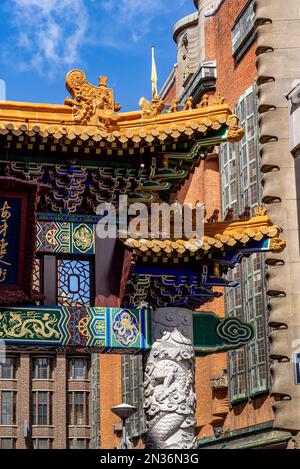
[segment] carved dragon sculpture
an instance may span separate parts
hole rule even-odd
[[[122,108],[114,101],[113,90],[106,87],[107,78],[102,76],[100,78],[98,87],[94,86],[87,81],[86,76],[82,70],[71,70],[66,77],[66,87],[74,99],[68,98],[65,99],[65,104],[72,107],[73,111],[73,118],[76,123],[102,125],[106,127],[110,125],[115,125],[119,119],[119,115],[116,113]]]
[[[191,339],[182,333],[189,329],[187,310],[180,310],[175,319],[170,308],[166,308],[164,314],[163,309],[159,310],[160,320],[155,323],[154,328],[164,330],[163,336],[155,342],[151,351],[145,372],[145,379],[144,383],[145,393],[144,407],[148,423],[147,445],[148,449],[190,449],[194,447],[194,435],[196,399],[194,389],[194,352]],[[174,320],[178,322],[175,328],[171,327]],[[169,324],[165,328],[164,323]]]

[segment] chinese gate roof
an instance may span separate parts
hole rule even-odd
[[[140,100],[140,110],[129,112],[120,112],[120,106],[115,102],[113,90],[107,87],[105,77],[101,77],[97,87],[87,82],[84,72],[73,70],[66,75],[66,86],[72,97],[66,99],[64,105],[44,104],[4,101],[0,103],[0,151],[5,157],[0,159],[0,175],[36,181],[49,185],[52,190],[41,197],[38,208],[39,212],[82,214],[95,214],[98,203],[111,202],[118,206],[118,195],[128,195],[128,202],[150,203],[161,199],[169,201],[170,195],[176,191],[194,168],[217,143],[240,140],[244,131],[238,125],[238,118],[232,112],[221,96],[217,95],[210,104],[205,99],[195,110],[189,100],[181,112],[176,104],[164,113],[164,103],[158,99],[151,101],[144,98]]]
[[[139,239],[127,238],[123,243],[134,253],[135,263],[127,285],[124,302],[126,306],[134,307],[142,302],[146,302],[154,307],[181,306],[196,308],[212,300],[221,296],[220,287],[238,287],[238,282],[227,280],[226,275],[227,271],[242,261],[243,257],[250,254],[270,251],[275,252],[281,252],[285,247],[286,242],[278,237],[281,231],[280,227],[273,224],[261,205],[251,219],[228,222],[205,223],[203,238],[183,239]]]
[[[89,150],[100,145],[105,152],[117,147],[119,151],[132,147],[164,146],[167,142],[176,142],[180,139],[185,140],[196,140],[199,135],[211,130],[218,131],[223,127],[226,131],[226,138],[230,140],[240,139],[244,131],[238,127],[237,117],[232,112],[221,97],[217,96],[211,106],[204,102],[201,107],[194,110],[189,102],[183,111],[178,111],[177,106],[173,106],[167,113],[162,113],[165,104],[159,100],[148,101],[145,97],[140,100],[140,110],[131,112],[119,112],[121,108],[114,100],[113,90],[106,87],[106,77],[101,77],[98,88],[87,82],[85,74],[79,70],[73,70],[66,75],[66,86],[72,97],[65,100],[65,105],[37,104],[5,101],[0,104],[0,133],[14,137],[37,137],[42,138],[44,145],[48,140],[55,145],[80,145],[88,143]]]
[[[130,248],[133,248],[136,254],[140,256],[161,257],[179,257],[203,255],[218,250],[233,249],[237,249],[252,242],[260,242],[266,239],[270,239],[269,250],[277,252],[283,250],[285,245],[284,241],[278,239],[278,236],[281,231],[280,227],[272,224],[270,218],[266,215],[257,215],[248,220],[240,220],[229,223],[223,222],[209,223],[205,223],[204,236],[202,240],[197,238],[187,239],[137,239],[129,238],[125,240],[125,245]]]

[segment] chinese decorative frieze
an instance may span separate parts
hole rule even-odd
[[[0,308],[0,338],[6,345],[55,347],[60,349],[69,348],[82,348],[91,349],[105,353],[113,351],[127,353],[137,353],[151,348],[151,338],[150,315],[148,309],[131,310],[115,308],[69,307],[55,306],[57,307],[34,307],[30,308],[16,307]]]
[[[95,240],[94,229],[94,225],[89,223],[75,223],[48,221],[38,221],[37,226],[37,251],[47,253],[59,253],[82,254],[89,255],[95,253],[94,238]]]

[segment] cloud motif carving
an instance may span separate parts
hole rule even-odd
[[[220,323],[217,327],[217,335],[228,343],[233,345],[237,345],[245,344],[252,340],[254,336],[254,331],[251,325],[243,323],[237,318],[228,317],[220,322]]]

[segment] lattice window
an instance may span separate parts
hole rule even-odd
[[[263,254],[256,254],[247,259],[243,259],[242,263],[227,275],[229,279],[239,281],[242,286],[226,290],[225,295],[227,314],[238,317],[244,321],[251,323],[255,330],[255,340],[250,344],[237,351],[229,353],[230,393],[232,402],[268,390],[269,383],[268,351],[267,347],[269,330],[267,324],[266,298],[264,285],[265,267]],[[240,118],[240,125],[246,130],[242,141],[233,146],[226,144],[221,146],[220,162],[222,187],[222,208],[224,217],[229,208],[234,208],[234,219],[248,206],[253,211],[261,199],[260,170],[260,163],[258,143],[258,134],[257,103],[254,85],[246,91],[237,104],[236,112]]]
[[[92,300],[91,283],[91,263],[89,260],[67,259],[57,259],[58,289],[57,297],[58,304],[67,306],[86,305],[90,305]]]
[[[127,422],[128,433],[130,438],[138,437],[146,432],[146,425],[143,408],[143,361],[141,356],[122,356],[122,386],[123,402],[137,407],[137,411]]]
[[[37,257],[35,260],[34,266],[33,277],[33,289],[37,291],[39,294],[41,291],[41,276],[41,258]]]

